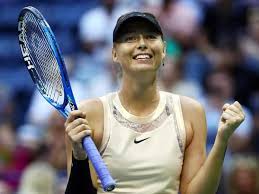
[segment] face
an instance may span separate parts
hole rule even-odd
[[[162,62],[165,56],[165,44],[162,39],[160,35],[155,31],[152,25],[145,21],[135,21],[134,23],[132,22],[127,23],[123,28],[124,30],[116,43],[114,43],[113,52],[113,59],[115,63],[120,63],[124,72],[132,73],[143,72],[143,71],[148,72],[154,72],[158,69]]]

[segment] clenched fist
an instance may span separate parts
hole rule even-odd
[[[238,126],[244,121],[245,117],[244,111],[243,111],[242,107],[239,102],[236,101],[232,104],[230,104],[226,103],[222,108],[223,112],[221,116],[218,128],[218,135],[224,139],[226,141],[228,141],[229,138]]]
[[[86,159],[87,156],[83,148],[82,142],[83,138],[87,136],[92,135],[92,131],[87,121],[85,113],[79,110],[75,110],[70,113],[65,123],[66,133],[71,143],[74,157],[79,160],[83,160]]]

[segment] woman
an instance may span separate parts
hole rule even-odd
[[[91,180],[86,156],[81,143],[84,136],[91,135],[111,173],[116,182],[117,186],[112,193],[157,194],[175,194],[179,192],[183,194],[211,194],[216,192],[219,183],[224,156],[229,138],[234,131],[244,119],[244,114],[241,106],[238,102],[224,105],[215,143],[208,157],[206,159],[206,122],[203,108],[199,103],[190,98],[160,91],[157,86],[157,74],[166,54],[166,46],[163,40],[163,33],[155,17],[148,13],[132,12],[121,16],[118,20],[113,33],[113,46],[112,55],[114,62],[119,63],[122,69],[122,81],[120,90],[97,99],[82,101],[79,110],[71,112],[65,124],[67,139],[68,170],[70,173],[71,161],[73,157],[73,163],[67,188],[67,193],[103,193],[100,183],[96,178],[95,173],[91,170]],[[93,189],[92,184],[97,190]]]

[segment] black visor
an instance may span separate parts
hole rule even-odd
[[[163,37],[163,33],[161,28],[157,20],[154,15],[150,14],[151,13],[139,12],[132,12],[125,14],[118,18],[116,25],[113,31],[113,42],[116,42],[120,36],[121,28],[126,22],[131,21],[135,21],[136,19],[140,19],[145,20],[148,22],[153,26],[155,31]]]

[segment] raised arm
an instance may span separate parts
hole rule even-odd
[[[216,193],[219,184],[225,153],[228,143],[229,138],[234,131],[241,123],[244,119],[244,114],[241,105],[237,102],[230,105],[229,104],[225,104],[222,109],[223,111],[221,118],[219,122],[218,131],[213,148],[206,159],[206,140],[207,132],[206,119],[204,111],[202,106],[197,102],[191,99],[186,97],[182,97],[181,100],[183,112],[187,134],[187,146],[186,148],[180,188],[181,194],[211,194]]]
[[[103,110],[102,103],[98,100],[90,100],[82,102],[79,106],[79,110],[73,111],[69,116],[65,124],[66,130],[66,142],[67,164],[67,169],[69,178],[66,190],[66,194],[71,194],[78,193],[78,194],[85,193],[94,194],[97,192],[95,191],[97,178],[92,167],[88,163],[87,155],[83,149],[82,144],[82,140],[86,135],[91,135],[98,149],[102,141],[103,125]]]
[[[74,155],[75,159],[82,160],[86,159],[86,155],[83,149],[82,144],[82,138],[90,134],[98,149],[101,143],[103,131],[103,107],[101,101],[97,99],[82,101],[79,105],[79,110],[71,112],[65,123],[66,133],[65,139],[66,143],[67,165],[68,175],[70,171],[72,160],[72,152]]]

